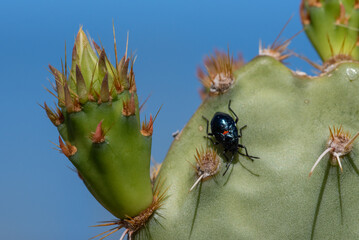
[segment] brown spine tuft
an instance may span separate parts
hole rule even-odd
[[[69,143],[70,142],[65,142],[65,143],[63,142],[60,136],[59,137],[59,144],[61,151],[65,156],[69,158],[70,157],[77,153],[77,148]]]
[[[122,114],[127,117],[132,115],[136,115],[135,114],[136,107],[135,104],[134,94],[131,94],[131,95],[130,99],[128,99],[124,101],[123,100],[123,105]]]
[[[63,88],[64,88],[65,104],[66,109],[68,113],[74,112],[74,106],[71,95],[70,91],[67,84],[65,84]]]
[[[65,104],[66,110],[68,113],[77,112],[81,111],[81,107],[77,96],[76,96],[73,98],[72,98],[69,87],[68,86],[66,82],[63,88],[64,90]]]
[[[350,131],[344,132],[342,125],[339,127],[335,127],[334,125],[332,130],[329,126],[330,135],[327,141],[327,147],[318,158],[312,168],[309,174],[309,178],[311,176],[313,172],[316,167],[326,154],[330,153],[331,154],[330,163],[332,166],[339,166],[340,170],[343,171],[341,160],[342,157],[348,154],[352,151],[354,141],[356,140],[359,135],[359,132],[354,135],[356,136],[352,137],[351,136],[349,132]]]
[[[150,206],[135,217],[130,217],[128,216],[124,219],[117,220],[93,226],[94,227],[108,227],[112,226],[113,227],[109,230],[99,234],[90,239],[93,239],[102,236],[99,240],[103,239],[108,236],[118,231],[123,228],[127,229],[123,233],[120,239],[124,239],[127,233],[128,235],[128,239],[132,239],[132,236],[141,229],[146,226],[151,217],[155,214],[155,211],[162,207],[167,197],[167,193],[168,189],[163,189],[163,181],[158,180],[157,184],[153,190],[154,193],[153,200]]]
[[[310,24],[311,20],[310,22],[310,17],[305,7],[305,3],[304,1],[306,0],[302,0],[300,6],[300,15],[301,21],[304,26]]]
[[[309,6],[312,7],[322,7],[322,4],[320,0],[307,0]]]
[[[349,18],[350,17],[346,16],[345,8],[343,4],[344,3],[340,3],[340,14],[336,21],[336,24],[340,24],[347,25],[349,20]]]
[[[129,90],[132,94],[132,92],[136,92],[137,90],[135,81],[134,66],[134,61],[136,60],[132,59],[131,64],[131,66],[130,71],[128,76],[129,86]]]
[[[227,53],[215,50],[215,54],[210,56],[206,56],[204,60],[204,65],[206,72],[199,68],[197,70],[197,76],[204,88],[202,96],[208,95],[212,96],[221,94],[227,91],[232,85],[234,81],[233,72],[240,68],[240,67],[244,65],[244,61],[241,55],[239,54],[236,60],[229,54],[229,49]]]
[[[58,102],[60,106],[64,106],[64,102],[65,98],[64,94],[64,83],[62,73],[55,68],[53,66],[49,65],[49,69],[50,69],[52,73],[55,78],[56,87],[56,91],[58,96],[59,102]]]
[[[153,130],[153,126],[154,122],[156,119],[162,107],[162,105],[157,112],[154,118],[153,119],[151,114],[150,116],[150,120],[147,124],[146,122],[146,118],[145,120],[142,124],[141,133],[143,136],[152,136]]]
[[[153,125],[154,119],[153,121],[152,115],[150,115],[150,119],[148,123],[147,124],[146,120],[142,123],[141,134],[144,136],[152,136],[153,132]]]
[[[40,106],[46,111],[46,113],[51,122],[56,126],[58,126],[64,122],[64,117],[60,109],[56,106],[56,110],[54,110],[48,107],[46,103],[47,102],[44,102],[44,106]]]

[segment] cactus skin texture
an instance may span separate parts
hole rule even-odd
[[[309,179],[308,174],[315,161],[324,150],[330,133],[328,126],[339,125],[354,134],[359,130],[359,94],[359,63],[344,63],[331,72],[317,78],[309,78],[296,75],[281,63],[270,57],[262,56],[254,59],[235,73],[236,80],[232,88],[222,95],[205,100],[183,130],[181,134],[173,143],[162,165],[159,176],[165,179],[168,186],[168,197],[163,208],[157,211],[164,217],[160,222],[161,226],[152,220],[147,228],[153,239],[310,239],[312,230],[314,217],[325,171],[329,157],[325,157]],[[359,176],[347,161],[350,157],[354,163],[358,164],[359,143],[354,141],[353,151],[343,158],[343,171],[340,175],[341,193],[343,208],[343,223],[341,219],[337,172],[337,167],[330,167],[316,224],[312,239],[358,239],[359,235],[357,218],[359,214]],[[201,116],[211,118],[216,111],[227,112],[228,100],[232,100],[231,106],[239,117],[239,126],[247,124],[240,142],[249,149],[249,154],[259,156],[259,160],[252,162],[241,156],[235,158],[252,171],[260,175],[256,177],[236,162],[224,177],[225,161],[220,147],[216,148],[222,160],[220,172],[216,177],[201,183],[192,192],[188,191],[196,180],[197,175],[191,164],[195,164],[196,148],[214,147],[204,138],[206,123]]]
[[[141,125],[139,117],[139,110],[133,71],[133,62],[126,54],[118,63],[116,51],[116,67],[112,65],[107,58],[104,50],[94,43],[92,48],[82,28],[78,33],[72,55],[72,64],[70,74],[67,74],[67,66],[66,61],[61,72],[51,66],[50,67],[56,81],[54,88],[57,94],[58,106],[56,111],[52,111],[45,103],[44,107],[50,119],[58,129],[61,136],[59,140],[60,151],[66,155],[76,168],[81,178],[89,190],[102,205],[117,218],[134,217],[149,206],[153,201],[152,184],[149,176],[152,127],[153,121],[151,116],[150,122]]]

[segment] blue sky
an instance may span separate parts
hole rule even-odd
[[[216,49],[227,50],[227,45],[233,54],[241,52],[247,62],[257,55],[259,39],[268,44],[272,42],[290,16],[295,15],[283,34],[283,39],[289,38],[301,29],[298,10],[300,1],[279,0],[275,1],[259,0],[260,1],[230,0],[216,1],[206,0],[196,1],[178,0],[166,1],[83,1],[57,1],[49,0],[17,1],[0,2],[0,46],[1,56],[0,61],[2,93],[0,99],[2,103],[0,149],[1,158],[0,177],[0,238],[10,240],[14,239],[41,240],[88,239],[102,230],[88,227],[100,221],[114,219],[91,196],[76,175],[68,167],[72,165],[65,157],[54,150],[50,141],[57,141],[58,133],[37,103],[53,102],[54,98],[44,90],[43,86],[50,86],[47,79],[52,79],[47,67],[49,63],[59,68],[60,58],[64,58],[64,44],[66,40],[69,56],[80,25],[97,41],[100,39],[109,57],[114,60],[113,48],[112,21],[115,25],[118,45],[123,54],[127,31],[130,32],[129,48],[138,54],[135,66],[137,86],[139,97],[142,101],[151,94],[141,117],[154,113],[164,104],[155,124],[153,139],[153,158],[161,163],[172,141],[171,133],[184,126],[201,102],[198,93],[200,85],[196,77],[196,69],[201,63],[205,55],[211,53]],[[314,61],[320,61],[303,32],[293,40],[290,48]],[[294,58],[289,61],[289,67],[311,73],[312,68],[302,61]],[[119,239],[118,236],[107,239]]]

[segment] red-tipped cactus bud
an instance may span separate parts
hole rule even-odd
[[[100,91],[100,102],[107,102],[111,100],[110,91],[109,89],[108,74],[106,73],[103,79]]]
[[[77,93],[79,97],[79,99],[81,103],[85,103],[87,100],[88,94],[86,84],[84,80],[83,76],[80,69],[78,65],[76,65],[76,77],[77,89]]]
[[[102,119],[97,126],[95,132],[92,132],[91,135],[91,139],[93,143],[101,143],[105,141],[105,133],[103,129],[102,128],[102,121],[103,123]]]

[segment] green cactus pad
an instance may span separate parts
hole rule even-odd
[[[355,0],[302,0],[301,11],[301,17],[304,28],[307,35],[323,61],[327,61],[338,55],[344,55],[354,60],[359,60],[359,2]]]
[[[122,115],[122,100],[117,100],[110,104],[106,103],[99,105],[96,103],[85,103],[82,112],[66,114],[64,123],[67,128],[68,141],[78,149],[77,153],[69,158],[79,172],[88,188],[98,201],[115,216],[122,219],[126,216],[135,216],[147,207],[152,203],[152,189],[149,175],[150,161],[151,137],[145,137],[140,132],[140,123],[135,115],[127,117]],[[101,143],[93,143],[90,138],[90,133],[95,131],[96,127],[101,120],[104,120],[102,125],[104,129],[109,129],[105,137],[105,141]],[[125,95],[130,95],[125,92],[118,97],[121,99],[126,99]]]
[[[81,178],[89,190],[100,203],[110,212],[118,218],[134,217],[151,205],[153,200],[152,185],[150,177],[150,163],[153,120],[141,126],[139,115],[139,109],[133,70],[133,62],[126,54],[118,63],[116,51],[116,66],[112,65],[107,58],[104,50],[95,43],[91,44],[81,28],[78,33],[72,55],[72,66],[69,74],[67,74],[67,62],[60,71],[51,66],[49,67],[56,79],[55,90],[57,94],[59,108],[52,110],[45,103],[44,108],[50,119],[58,129],[61,136],[65,143],[60,138],[60,149],[66,155],[76,168]]]
[[[231,89],[223,95],[208,98],[202,104],[183,130],[180,136],[173,143],[159,174],[160,178],[165,180],[168,187],[168,197],[163,206],[158,212],[164,218],[158,218],[159,224],[153,220],[149,222],[147,229],[136,235],[141,239],[189,239],[311,239],[359,239],[359,227],[357,218],[359,214],[359,177],[347,160],[351,159],[359,166],[359,142],[354,142],[353,151],[343,158],[343,172],[339,177],[343,215],[341,215],[338,185],[337,168],[330,165],[325,188],[322,184],[330,156],[324,158],[309,179],[308,175],[315,161],[324,150],[330,133],[328,127],[341,125],[353,135],[359,131],[359,64],[353,63],[342,64],[336,69],[322,77],[310,78],[296,75],[284,65],[270,57],[258,57],[236,72],[237,79]],[[209,146],[213,147],[206,138],[206,123],[201,116],[211,118],[216,111],[228,112],[228,100],[232,100],[231,107],[239,117],[238,126],[249,125],[244,130],[240,142],[247,147],[250,155],[261,157],[253,162],[237,154],[235,159],[260,176],[256,177],[236,162],[229,170],[226,175],[222,176],[225,168],[222,160],[220,174],[213,178],[200,184],[192,192],[188,191],[198,177],[190,163],[195,164],[196,148]],[[322,197],[319,209],[317,200],[322,188]],[[313,226],[316,209],[318,213],[314,231]],[[216,148],[222,159],[221,148]]]

